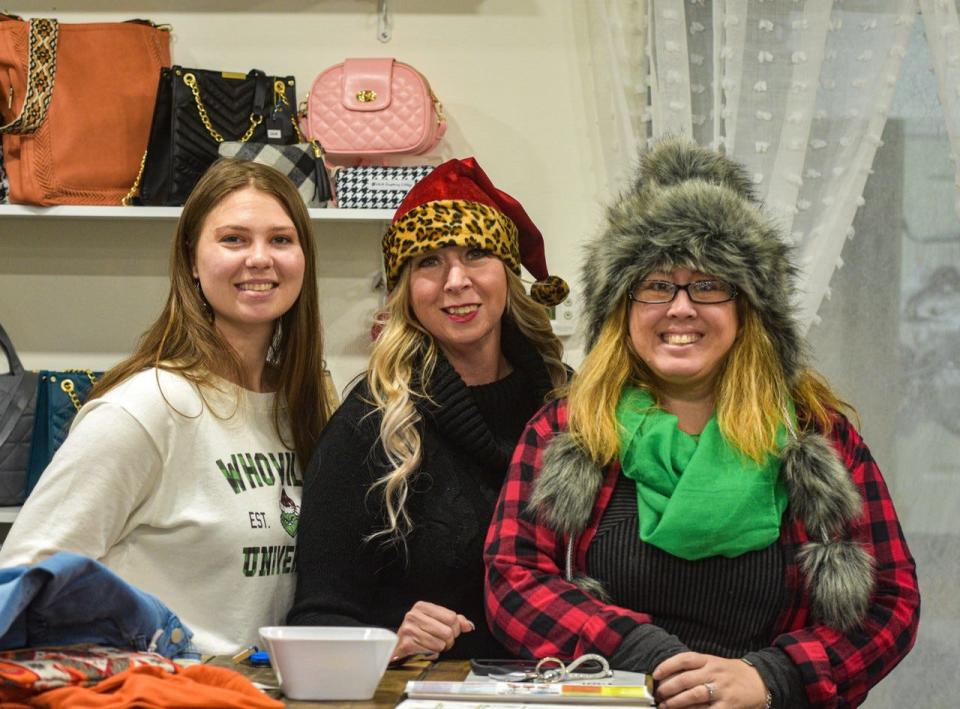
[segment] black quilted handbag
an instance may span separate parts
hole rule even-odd
[[[27,473],[35,411],[38,377],[37,373],[25,371],[8,335],[0,324],[0,346],[5,351],[10,372],[0,376],[0,505],[17,505],[23,502],[25,495],[25,481]]]
[[[297,142],[294,120],[296,109],[295,81],[293,77],[272,77],[255,68],[246,74],[174,67],[162,69],[147,150],[139,182],[140,203],[167,207],[182,205],[201,175],[218,157],[218,145],[225,141],[289,144]]]

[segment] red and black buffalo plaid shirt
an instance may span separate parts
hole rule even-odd
[[[914,561],[907,547],[885,483],[869,451],[852,425],[838,414],[830,439],[864,499],[863,516],[847,530],[847,537],[862,544],[875,559],[876,588],[862,626],[845,634],[810,618],[810,600],[795,554],[810,537],[802,522],[794,521],[788,510],[783,519],[780,542],[785,548],[785,604],[769,643],[785,652],[799,669],[811,706],[838,707],[858,706],[870,688],[895,667],[913,645],[919,617],[919,598]],[[523,656],[568,658],[591,652],[610,657],[627,635],[640,624],[653,622],[648,614],[600,602],[563,578],[566,540],[524,511],[542,463],[543,452],[554,434],[566,428],[566,400],[549,404],[529,423],[514,454],[486,541],[487,586],[486,591],[487,616],[495,636],[509,649]],[[620,474],[619,463],[609,466],[588,526],[576,540],[574,571],[586,570],[586,554]]]

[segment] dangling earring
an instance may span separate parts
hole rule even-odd
[[[195,277],[194,283],[201,306],[203,312],[208,321],[213,322],[213,312],[211,307],[203,293],[199,279]]]

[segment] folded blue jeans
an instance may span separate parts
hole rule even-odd
[[[154,596],[132,586],[96,560],[70,552],[59,552],[36,564],[0,569],[0,650],[34,647],[46,647],[90,643],[157,653],[172,659],[200,659],[191,641],[193,634],[167,606]]]

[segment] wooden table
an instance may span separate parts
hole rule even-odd
[[[314,702],[291,700],[286,699],[279,690],[266,690],[270,697],[283,701],[287,707],[322,707],[352,709],[391,709],[399,702],[408,681],[461,681],[469,674],[469,661],[414,662],[397,669],[388,669],[379,684],[373,699],[365,701],[318,701]],[[274,687],[278,684],[272,667],[253,667],[246,663],[234,664],[230,657],[219,656],[211,659],[209,664],[230,668],[239,672],[252,681]]]

